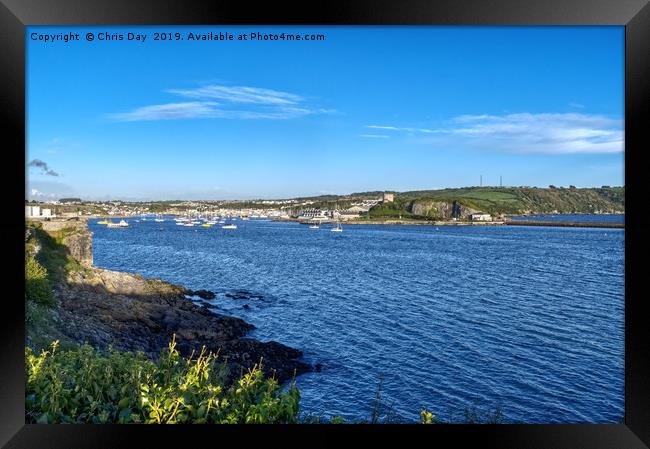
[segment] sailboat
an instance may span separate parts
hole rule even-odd
[[[314,225],[309,226],[309,229],[319,229],[319,225],[318,224],[314,224]]]
[[[157,215],[155,219],[153,220],[156,222],[164,222],[165,220],[166,219],[162,218],[162,215]]]
[[[332,232],[343,232],[343,230],[340,224],[341,223],[337,223],[335,227],[329,230]]]

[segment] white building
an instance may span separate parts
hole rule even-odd
[[[54,217],[51,209],[42,208],[39,206],[25,206],[25,218],[46,218],[48,219]]]
[[[31,218],[40,217],[40,206],[25,206],[25,210],[26,218]]]
[[[471,218],[472,221],[492,221],[492,218],[490,214],[480,213],[476,213],[478,214],[471,214],[470,218]]]

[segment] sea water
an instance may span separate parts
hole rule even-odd
[[[466,408],[487,412],[500,408],[505,422],[548,423],[616,423],[622,420],[624,408],[624,229],[486,226],[343,225],[343,233],[330,232],[328,225],[316,230],[294,222],[239,221],[237,230],[178,226],[170,219],[163,223],[130,221],[129,228],[110,229],[90,221],[96,266],[159,278],[194,289],[209,289],[218,294],[213,302],[216,312],[240,317],[258,327],[249,336],[262,340],[275,340],[303,351],[307,362],[322,364],[322,370],[298,376],[302,413],[329,416],[340,415],[349,420],[369,419],[380,378],[382,411],[403,420],[417,420],[423,406],[445,421],[463,421]],[[260,297],[239,299],[226,296],[241,289]]]

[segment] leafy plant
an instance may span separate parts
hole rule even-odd
[[[54,302],[50,283],[48,277],[48,271],[38,262],[34,256],[26,254],[25,267],[25,290],[26,298],[40,304],[52,305]]]
[[[36,355],[30,347],[25,349],[26,371],[26,421],[32,423],[247,423],[296,423],[299,410],[300,394],[293,381],[284,393],[275,379],[264,377],[260,363],[227,388],[223,382],[223,371],[216,361],[217,355],[202,350],[196,357],[182,358],[176,349],[175,339],[156,361],[147,360],[142,353],[111,351],[107,356],[86,345],[67,350],[58,350],[58,341],[53,342],[49,349]]]
[[[436,419],[435,415],[434,415],[425,408],[421,410],[420,415],[420,424],[430,424],[434,423]]]

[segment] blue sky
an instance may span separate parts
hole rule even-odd
[[[189,27],[29,27],[27,34],[27,197],[44,200],[76,195],[86,199],[203,199],[278,198],[375,190],[411,190],[478,185],[481,174],[485,185],[498,185],[500,175],[504,185],[574,185],[581,187],[624,184],[624,28],[614,27]],[[325,34],[325,41],[188,41],[187,32]],[[147,33],[146,41],[85,41],[86,33]],[[31,39],[32,32],[42,34],[79,33],[81,41],[52,43]],[[153,32],[180,32],[184,41],[153,41]]]

